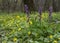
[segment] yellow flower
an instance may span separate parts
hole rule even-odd
[[[54,43],[58,43],[55,39],[54,42]]]
[[[49,38],[53,38],[52,34],[51,36],[50,34]]]
[[[14,39],[13,37],[13,41],[16,42],[17,40],[16,36]]]
[[[29,31],[28,34],[29,35],[32,33]]]
[[[16,16],[16,18],[20,18],[20,16]]]
[[[23,29],[19,28],[18,31],[21,31]]]
[[[44,16],[43,14],[41,19],[44,19],[45,18],[45,14]]]
[[[29,24],[32,24],[32,21],[29,21]]]

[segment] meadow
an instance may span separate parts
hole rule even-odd
[[[14,13],[8,13],[10,14],[6,13],[0,13],[0,43],[2,42],[3,43],[60,43],[60,12],[53,12],[52,14],[52,18],[50,23],[49,20],[49,15],[48,17],[49,13],[48,12],[42,13],[41,21],[39,20],[40,16],[39,18],[39,13],[38,12],[34,12],[30,14],[29,21],[28,23],[27,20],[28,19],[25,13],[16,12]]]

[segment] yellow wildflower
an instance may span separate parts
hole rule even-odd
[[[52,34],[51,36],[50,34],[49,38],[53,38]]]
[[[28,34],[29,35],[32,33],[29,31]]]
[[[29,21],[29,24],[32,24],[32,21]]]
[[[17,40],[16,36],[14,39],[13,37],[13,41],[16,42]]]
[[[20,16],[16,16],[16,18],[20,18]]]
[[[42,19],[46,18],[45,17],[45,15],[42,15]]]
[[[54,42],[54,43],[58,43],[55,39]]]
[[[21,31],[21,28],[19,28],[18,31]]]

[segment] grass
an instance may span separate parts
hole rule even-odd
[[[2,43],[19,43],[17,42],[22,43],[60,43],[60,13],[53,13],[52,15],[53,19],[52,17],[52,22],[50,23],[47,21],[49,20],[48,17],[48,13],[42,13],[42,19],[43,20],[39,21],[39,16],[37,15],[40,15],[36,12],[37,13],[31,13],[30,16],[30,20],[28,23],[27,20],[29,18],[27,18],[25,13],[16,12],[14,13],[8,13],[10,14],[5,13],[1,13],[0,16],[0,33],[1,37],[2,41],[1,39]]]

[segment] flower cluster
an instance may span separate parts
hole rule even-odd
[[[24,6],[24,7],[26,14],[29,14],[29,10],[27,5]]]
[[[49,8],[49,21],[53,20],[52,19],[52,13],[53,9],[51,5]]]
[[[41,16],[42,13],[42,7],[39,7],[38,11]]]

